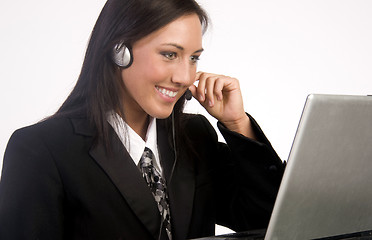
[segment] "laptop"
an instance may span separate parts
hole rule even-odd
[[[372,96],[353,96],[313,94],[308,96],[305,105],[288,160],[286,168],[267,230],[252,231],[212,237],[202,239],[263,239],[267,240],[318,239],[372,239]]]
[[[298,239],[313,239],[345,234],[372,230],[372,96],[315,95],[308,96],[292,147],[287,165],[266,234],[265,240]]]

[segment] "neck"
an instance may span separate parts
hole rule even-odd
[[[145,142],[146,140],[146,135],[150,117],[139,105],[133,98],[131,98],[129,93],[127,93],[125,88],[124,87],[123,111],[125,119],[125,121]]]
[[[146,114],[145,116],[134,116],[132,113],[130,116],[126,115],[125,118],[126,123],[145,141],[146,141],[146,136],[149,123],[150,119],[149,115]]]

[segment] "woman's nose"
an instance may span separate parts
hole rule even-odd
[[[194,77],[196,73],[196,69],[192,66],[191,66],[189,62],[185,62],[183,61],[181,62],[180,62],[174,67],[172,77],[172,82],[175,83],[182,85],[190,85],[194,82],[193,75]]]

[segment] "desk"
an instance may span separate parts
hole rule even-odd
[[[255,231],[251,231],[235,233],[223,235],[215,236],[211,237],[199,238],[196,240],[224,240],[222,239],[229,240],[263,240],[266,230],[257,230]],[[314,240],[371,240],[372,238],[372,230],[368,231],[366,231],[340,235],[321,238],[313,239]]]

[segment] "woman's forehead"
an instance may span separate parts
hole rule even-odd
[[[190,50],[194,49],[194,51],[202,48],[202,28],[199,17],[195,14],[191,14],[180,17],[166,25],[160,29],[148,35],[134,43],[133,46],[134,48],[140,46],[152,44],[150,45],[175,45],[180,46],[186,50]]]

